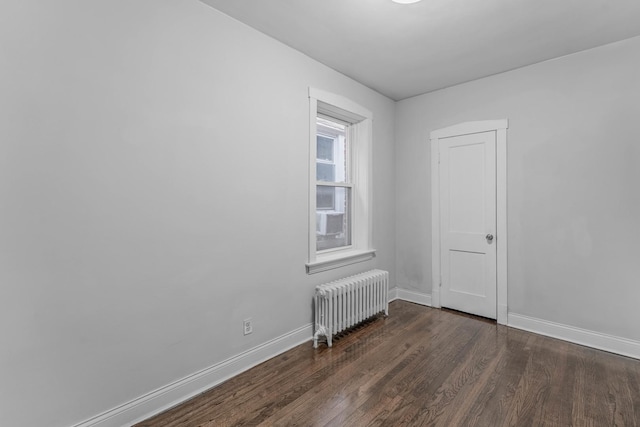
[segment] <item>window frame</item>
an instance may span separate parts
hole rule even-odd
[[[348,99],[341,96],[310,87],[309,92],[309,233],[308,263],[306,263],[307,273],[311,274],[369,260],[376,255],[372,244],[373,238],[372,215],[372,140],[373,116],[370,111]],[[318,251],[316,247],[316,186],[326,184],[316,179],[317,145],[317,117],[326,118],[348,125],[347,134],[350,167],[348,185],[351,189],[351,245]]]

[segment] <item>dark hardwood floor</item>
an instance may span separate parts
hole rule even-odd
[[[297,347],[250,370],[164,413],[138,424],[137,427],[166,426],[374,426],[635,426],[640,424],[640,361],[497,325],[490,321],[450,311],[433,309],[401,301],[390,304],[390,316],[373,321],[334,342],[334,347],[330,349],[323,344],[315,351],[310,342]]]

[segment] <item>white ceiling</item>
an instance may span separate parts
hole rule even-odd
[[[346,75],[393,99],[398,100],[627,38],[640,35],[640,0],[424,0],[416,4],[403,5],[387,0],[200,0],[205,3],[246,24],[296,49]]]

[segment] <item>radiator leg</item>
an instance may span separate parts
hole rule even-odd
[[[327,336],[327,330],[323,327],[325,326],[320,326],[316,325],[316,332],[314,333],[313,340],[313,346],[314,348],[318,348],[318,341],[320,336],[322,335]],[[330,337],[329,339],[329,344],[330,342]]]

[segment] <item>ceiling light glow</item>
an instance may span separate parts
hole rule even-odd
[[[409,4],[416,3],[422,0],[392,0],[393,2],[401,4]]]

